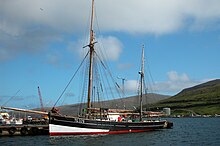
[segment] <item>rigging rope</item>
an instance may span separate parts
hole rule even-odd
[[[86,102],[85,98],[87,94],[88,94],[86,89],[88,86],[88,82],[86,82],[88,79],[88,70],[86,70],[89,66],[89,60],[87,57],[87,62],[85,64],[83,69],[82,70],[81,74],[84,75],[81,80],[83,81],[79,83],[82,84],[79,86],[83,87],[81,89],[81,94],[79,95],[80,103],[79,101],[80,105],[79,110],[79,115],[85,114],[83,112],[82,114],[84,107],[85,109],[85,102]]]
[[[16,95],[20,92],[20,88],[15,94],[14,96],[13,96],[2,105],[3,106],[4,106],[11,100],[15,97],[18,96]]]
[[[122,90],[118,84],[113,77],[113,76],[108,66],[107,67],[107,63],[106,66],[103,61],[101,59],[99,55],[95,52],[98,58],[101,63],[101,64],[103,67],[107,72],[107,73],[105,72],[103,73],[107,74],[108,73],[109,75],[111,80],[112,80],[115,87],[118,95],[120,98],[121,103],[124,103],[124,101],[121,97],[123,96],[120,94],[120,90],[122,93],[121,89]],[[111,89],[110,91],[114,98],[114,94]],[[108,80],[107,79],[107,83],[110,87],[110,84]]]
[[[63,91],[56,102],[55,103],[53,107],[54,108],[60,99],[63,95],[70,84],[77,73],[81,67],[82,65],[89,53],[89,50],[86,55],[79,66],[74,74],[68,83],[66,87],[65,87]]]

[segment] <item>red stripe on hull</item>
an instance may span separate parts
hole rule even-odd
[[[51,131],[50,136],[54,136],[69,135],[99,135],[100,133],[100,135],[104,134],[102,135],[107,134],[118,134],[133,133],[146,132],[156,130],[154,129],[145,129],[141,130],[125,130],[117,131],[101,132],[52,132]]]

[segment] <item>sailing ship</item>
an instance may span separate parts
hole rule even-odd
[[[120,134],[125,133],[144,132],[159,129],[166,127],[169,122],[165,120],[161,121],[162,120],[145,120],[141,117],[143,117],[142,103],[144,75],[144,52],[142,51],[142,68],[139,73],[141,77],[141,83],[140,108],[139,112],[132,110],[120,109],[100,108],[95,108],[91,106],[91,99],[93,87],[93,67],[95,47],[94,46],[96,42],[94,40],[93,22],[94,12],[94,0],[92,0],[92,9],[90,25],[90,41],[88,46],[89,48],[89,65],[88,69],[89,69],[88,77],[87,106],[85,110],[84,109],[85,115],[73,116],[62,115],[58,113],[55,107],[52,108],[51,112],[49,112],[49,132],[50,136],[67,135],[83,135],[106,134]],[[139,118],[137,121],[137,117]],[[136,118],[136,120],[133,119]]]

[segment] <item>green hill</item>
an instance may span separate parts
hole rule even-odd
[[[169,98],[161,101],[155,104],[149,105],[145,105],[145,107],[149,107],[151,110],[160,109],[166,107],[170,107],[173,112],[173,114],[187,114],[194,113],[202,115],[209,115],[220,114],[220,78],[216,80],[210,81],[193,87],[182,90],[181,92],[176,95]]]

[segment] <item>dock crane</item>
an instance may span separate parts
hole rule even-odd
[[[17,111],[31,113],[38,114],[42,115],[42,118],[48,120],[48,115],[49,113],[44,110],[44,108],[41,94],[39,86],[38,87],[38,92],[40,100],[41,107],[41,111],[34,110],[30,110],[17,108],[9,107],[5,107],[1,106],[0,109],[4,109],[9,110]]]
[[[44,112],[45,111],[44,108],[41,94],[39,85],[38,87],[38,94],[40,99],[41,111]]]

